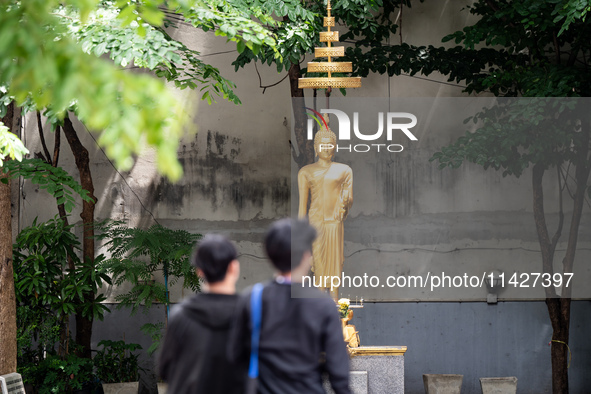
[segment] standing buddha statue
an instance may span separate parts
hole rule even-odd
[[[308,217],[310,224],[316,228],[318,236],[313,245],[313,257],[312,270],[314,274],[316,284],[321,283],[320,287],[325,289],[325,277],[329,277],[327,283],[329,288],[331,282],[330,277],[335,276],[341,277],[344,259],[344,222],[353,203],[353,175],[350,167],[341,163],[333,162],[337,141],[336,135],[328,126],[328,115],[325,115],[325,125],[316,134],[314,141],[314,149],[318,158],[317,162],[305,166],[298,171],[299,207],[298,214],[300,218]],[[334,300],[338,299],[338,288],[332,290],[331,295]]]

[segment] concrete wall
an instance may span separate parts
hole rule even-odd
[[[462,393],[480,393],[479,377],[517,376],[518,380],[518,392],[536,394],[551,393],[551,371],[549,343],[552,333],[545,304],[541,302],[501,302],[495,305],[488,305],[483,302],[444,303],[440,302],[366,303],[363,309],[356,309],[352,322],[359,332],[361,345],[404,345],[408,347],[405,357],[405,393],[412,394],[424,393],[422,375],[426,373],[443,374],[448,373],[464,375]],[[573,301],[572,308],[570,343],[572,361],[569,370],[569,385],[571,394],[587,394],[591,379],[588,372],[591,367],[591,344],[588,337],[588,328],[591,323],[591,301]],[[146,314],[139,313],[131,320],[126,310],[115,310],[102,321],[95,322],[94,345],[102,339],[124,339],[129,342],[140,343],[145,351],[151,344],[149,338],[138,331],[145,322],[162,321],[165,309],[156,306]],[[147,394],[154,378],[149,371],[142,379]],[[144,351],[144,366],[150,370],[154,360],[147,359]]]
[[[362,345],[407,345],[408,349],[405,355],[405,393],[424,393],[422,373],[443,374],[464,374],[462,393],[480,393],[479,377],[517,376],[518,380],[518,393],[551,393],[551,383],[550,342],[552,333],[545,302],[504,302],[494,305],[476,302],[462,303],[386,303],[368,304],[362,309],[356,309],[352,322],[359,331]],[[591,382],[587,372],[591,366],[591,346],[588,337],[591,301],[574,301],[572,305],[571,329],[569,346],[572,352],[572,360],[569,372],[569,383],[570,393],[586,393]]]

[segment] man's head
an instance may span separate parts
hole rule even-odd
[[[207,234],[199,243],[197,249],[195,250],[191,259],[191,265],[198,269],[208,283],[215,283],[223,281],[226,277],[229,265],[237,259],[237,253],[236,249],[230,240],[222,235],[212,234]]]
[[[312,244],[316,236],[316,232],[314,228],[310,226],[308,222],[303,220],[287,219],[283,219],[274,223],[268,231],[265,240],[265,249],[272,263],[277,270],[282,273],[287,273],[298,267],[304,259],[306,252],[311,253],[312,249]]]

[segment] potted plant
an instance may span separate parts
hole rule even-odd
[[[96,374],[102,383],[103,389],[105,394],[137,394],[139,387],[139,372],[140,368],[138,362],[139,355],[133,352],[141,348],[140,344],[126,343],[122,340],[117,341],[103,340],[97,345],[101,348],[96,354],[93,360]]]

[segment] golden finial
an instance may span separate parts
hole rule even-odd
[[[339,31],[331,31],[331,27],[335,25],[335,18],[331,16],[331,1],[327,0],[327,15],[324,19],[324,26],[328,30],[324,32],[320,32],[320,41],[328,43],[326,47],[315,47],[315,58],[324,57],[328,58],[328,62],[308,62],[308,72],[316,72],[327,73],[329,77],[305,78],[299,78],[298,85],[299,88],[354,88],[361,87],[361,77],[332,77],[332,72],[343,73],[348,73],[352,72],[352,62],[332,62],[332,57],[337,57],[344,56],[345,50],[343,46],[337,47],[332,47],[332,43],[339,41]]]

